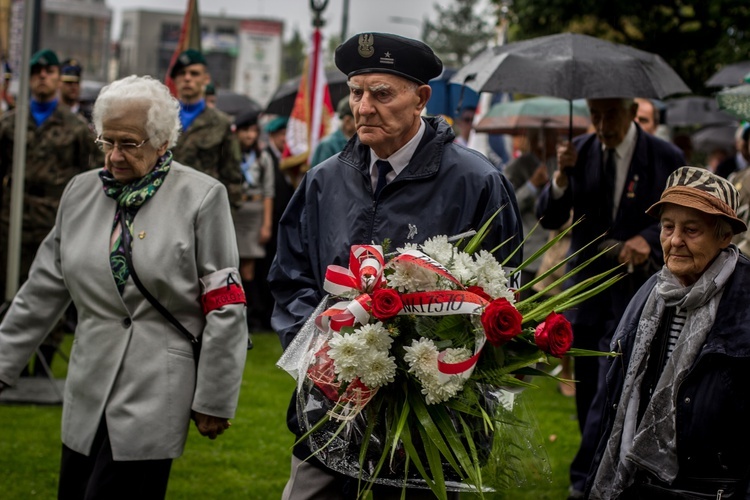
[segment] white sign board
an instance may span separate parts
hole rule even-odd
[[[236,61],[237,66],[235,72],[234,91],[248,96],[265,107],[279,85],[281,69],[283,23],[279,21],[267,20],[247,20],[242,22],[240,28],[238,53]]]

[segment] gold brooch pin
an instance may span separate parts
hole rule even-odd
[[[145,231],[141,231],[138,235],[139,239],[144,239],[146,235],[146,233]]]

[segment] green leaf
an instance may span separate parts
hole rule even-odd
[[[503,205],[489,218],[477,232],[469,241],[464,249],[464,252],[471,254],[475,253],[481,246],[482,243],[488,234],[493,221],[500,211],[504,209],[506,205]]]

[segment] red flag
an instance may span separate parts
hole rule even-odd
[[[324,69],[322,36],[320,30],[316,28],[313,33],[311,49],[305,62],[299,88],[287,127],[286,146],[281,165],[296,166],[306,162],[320,141],[330,131],[331,123],[334,113]]]
[[[198,0],[188,0],[188,4],[183,21],[178,42],[169,64],[165,78],[165,83],[169,88],[173,96],[177,95],[175,86],[170,74],[180,54],[186,50],[193,49],[201,51],[201,31],[200,18],[198,6]]]

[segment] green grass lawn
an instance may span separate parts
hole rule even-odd
[[[278,499],[289,474],[292,435],[286,430],[285,417],[294,382],[286,373],[274,366],[282,350],[276,336],[271,334],[254,335],[254,349],[249,351],[238,412],[229,431],[214,441],[201,437],[193,427],[183,456],[174,462],[167,497],[171,499],[197,498],[214,499]],[[61,408],[57,406],[0,406],[0,481],[3,499],[55,498],[60,452],[60,428]],[[539,389],[526,391],[527,404],[535,414],[552,472],[549,478],[532,476],[528,482],[510,491],[489,495],[489,499],[561,499],[567,496],[568,466],[576,451],[580,438],[575,417],[574,401],[559,394],[553,380],[538,380]],[[64,375],[65,363],[57,357],[53,369],[59,377]],[[69,335],[63,350],[69,350]]]

